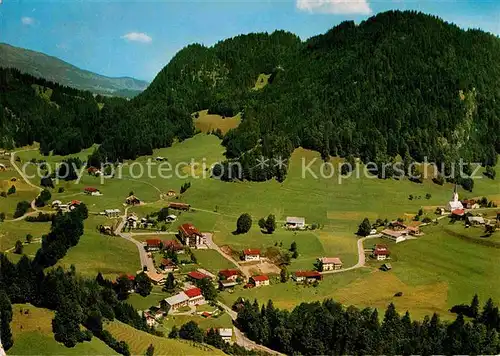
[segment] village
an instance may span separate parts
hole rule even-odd
[[[142,248],[140,252],[143,265],[138,274],[144,272],[155,286],[168,290],[167,296],[148,308],[141,311],[150,326],[157,327],[166,319],[178,315],[189,315],[195,317],[216,319],[226,312],[221,303],[213,298],[207,301],[203,290],[207,284],[219,291],[231,293],[236,288],[250,289],[257,288],[266,288],[274,283],[294,283],[315,286],[322,281],[325,275],[340,273],[364,266],[368,263],[378,265],[381,271],[392,271],[390,244],[397,244],[410,240],[414,240],[424,235],[422,228],[430,224],[436,224],[445,217],[454,222],[463,220],[466,228],[472,227],[482,227],[492,232],[500,227],[500,211],[490,218],[472,212],[484,206],[485,202],[478,202],[469,199],[460,201],[455,187],[451,200],[445,206],[436,208],[434,219],[413,220],[406,223],[400,219],[380,224],[371,224],[369,233],[363,236],[358,236],[359,258],[358,264],[346,268],[339,256],[317,256],[315,263],[308,270],[297,270],[284,275],[276,260],[267,257],[265,251],[255,247],[249,247],[231,255],[219,248],[212,240],[212,233],[202,232],[190,222],[178,225],[176,229],[159,230],[158,221],[150,216],[141,217],[134,213],[127,213],[129,208],[145,204],[132,193],[123,201],[124,211],[117,209],[106,209],[98,214],[106,217],[115,222],[108,225],[101,225],[97,228],[101,234],[124,237],[133,240],[136,236],[145,237],[145,241],[136,244]],[[193,257],[192,250],[214,249],[235,267],[211,272],[204,268],[190,269]],[[178,219],[178,214],[188,214],[193,209],[189,203],[170,201],[164,209],[161,223],[173,227]],[[310,229],[304,217],[290,216],[278,228],[299,233]],[[70,211],[81,202],[74,200],[66,204],[54,200],[51,205],[54,210]],[[220,327],[218,331],[224,340],[234,340],[232,328]],[[117,281],[121,278],[130,281],[130,292],[133,293],[135,288],[135,275],[118,276]],[[377,243],[365,248],[363,244],[367,239],[385,239],[388,243]],[[99,190],[86,186],[83,193],[93,196],[101,196]],[[176,197],[175,191],[169,190],[166,197]]]

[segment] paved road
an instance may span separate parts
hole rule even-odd
[[[378,238],[382,236],[381,234],[375,234],[377,235],[372,235],[361,238],[359,238],[357,242],[358,254],[358,261],[355,265],[350,267],[337,270],[333,270],[321,272],[323,274],[330,274],[341,273],[349,271],[360,268],[364,266],[366,262],[364,249],[363,242],[369,239]]]
[[[215,250],[230,262],[239,270],[244,274],[247,279],[251,277],[249,273],[243,269],[241,269],[241,267],[238,262],[229,255],[222,251],[218,245],[213,242],[212,234],[210,233],[205,233],[206,240],[206,244],[210,249],[214,249]]]
[[[133,243],[137,246],[139,253],[141,264],[140,268],[142,271],[143,266],[147,266],[148,270],[153,272],[156,271],[152,258],[148,257],[148,252],[146,252],[142,243],[134,239],[130,233],[123,233],[122,230],[126,222],[129,207],[126,207],[122,219],[119,224],[115,230],[115,235],[119,236]]]
[[[259,351],[274,355],[285,355],[276,351],[259,344],[258,344],[251,340],[246,337],[243,332],[241,332],[235,325],[234,330],[237,344],[247,349]],[[231,308],[219,301],[218,303],[228,314],[235,323],[237,317],[237,313],[231,309]]]

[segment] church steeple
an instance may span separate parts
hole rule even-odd
[[[459,198],[457,188],[457,184],[455,184],[454,189],[453,195],[453,199],[451,199],[455,202],[458,202],[459,200]]]

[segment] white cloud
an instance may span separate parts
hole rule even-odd
[[[372,11],[368,3],[368,0],[296,0],[296,6],[299,10],[314,13],[339,14],[353,14],[368,15],[372,13]]]
[[[130,32],[120,37],[128,41],[133,41],[145,43],[150,43],[152,42],[152,38],[148,35],[145,33],[135,32]]]
[[[30,26],[35,24],[35,19],[32,17],[21,17],[21,23],[24,25]]]

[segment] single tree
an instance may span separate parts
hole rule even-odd
[[[16,188],[13,184],[8,190],[7,194],[10,195],[15,194],[16,192]]]
[[[148,296],[151,292],[152,288],[152,284],[150,279],[144,272],[140,272],[135,278],[135,282],[136,286],[135,288],[136,292],[140,294],[143,298],[144,297]]]
[[[359,226],[357,233],[357,235],[362,236],[367,236],[369,235],[372,228],[368,218],[364,218],[364,219],[360,225]]]
[[[29,245],[32,241],[33,239],[33,236],[31,234],[27,234],[26,237],[26,241]]]
[[[283,266],[281,269],[280,274],[280,280],[282,283],[286,283],[288,280],[288,272],[286,268],[286,267]]]
[[[479,295],[475,294],[472,299],[470,307],[471,315],[473,318],[477,318],[479,314],[479,301],[478,296]]]
[[[259,219],[258,224],[261,229],[264,230],[266,229],[266,220],[264,218],[260,218],[262,219]]]
[[[145,355],[146,356],[153,356],[154,354],[154,345],[152,344],[150,344],[147,349]]]
[[[238,234],[246,233],[249,231],[252,225],[252,220],[251,216],[247,213],[242,213],[244,214],[241,214],[237,221],[237,228],[236,230]]]
[[[174,290],[175,288],[175,278],[172,272],[169,272],[164,285],[163,289],[166,291],[170,292]]]
[[[271,234],[275,231],[276,227],[276,220],[275,215],[271,214],[267,217],[267,218],[265,222],[265,226],[268,233]]]
[[[19,240],[17,240],[15,244],[14,251],[15,254],[23,254],[23,243]]]

